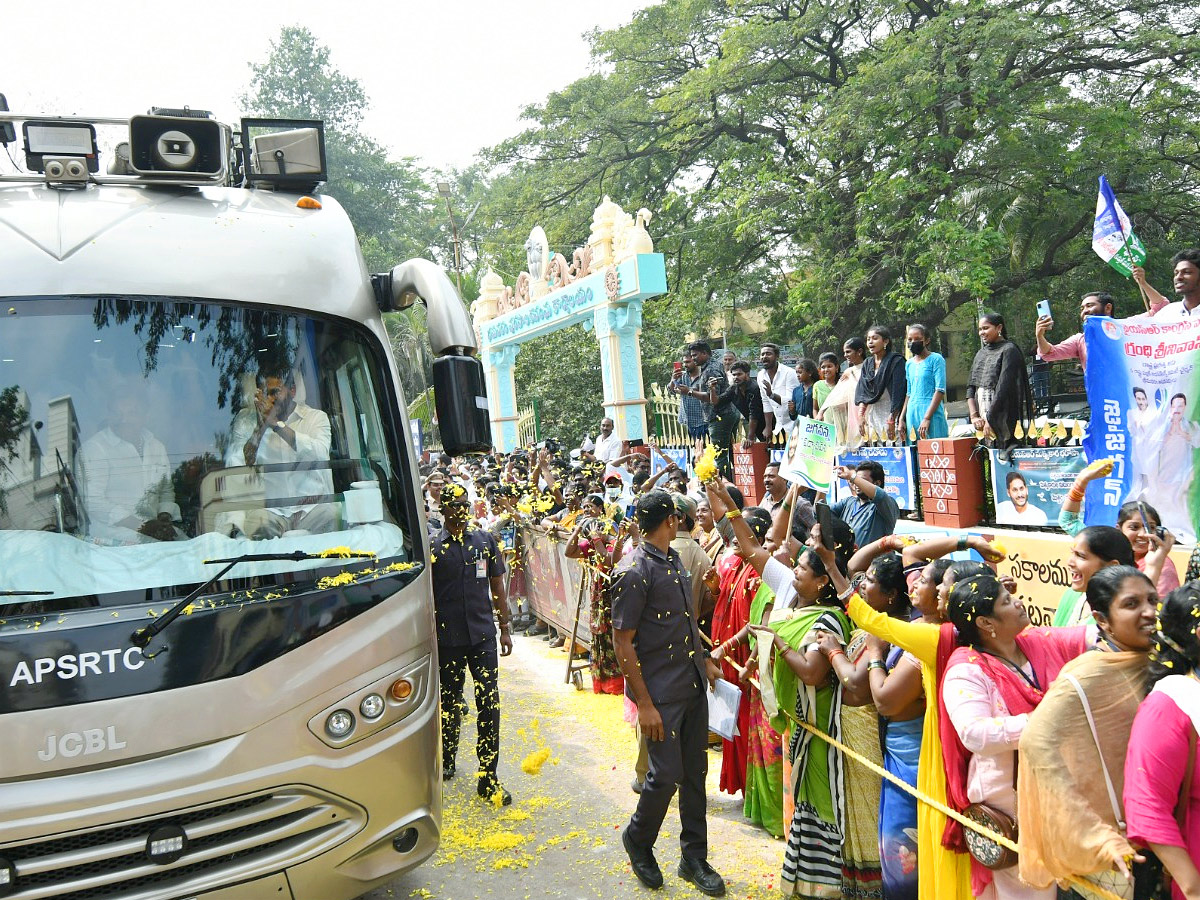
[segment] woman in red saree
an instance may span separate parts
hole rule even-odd
[[[740,680],[740,668],[744,667],[750,651],[748,644],[732,643],[731,638],[740,637],[749,620],[752,603],[761,582],[759,575],[735,544],[734,552],[728,555],[718,564],[719,592],[712,618],[711,634],[714,646],[730,645],[721,659],[722,677],[736,685]],[[733,794],[745,791],[750,727],[750,696],[743,690],[737,721],[738,734],[733,741],[723,740],[722,763],[719,786],[722,791]],[[772,524],[769,514],[761,508],[749,507],[743,511],[743,516],[759,541],[763,541]]]
[[[566,558],[579,559],[586,569],[583,575],[589,590],[591,632],[590,663],[593,693],[624,694],[624,681],[613,643],[609,586],[610,574],[620,558],[625,531],[622,527],[613,539],[604,532],[611,529],[611,523],[591,518],[580,520],[572,532],[565,551]]]

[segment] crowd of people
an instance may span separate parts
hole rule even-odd
[[[916,538],[895,534],[899,511],[875,462],[835,470],[848,496],[830,506],[766,468],[759,505],[748,505],[732,483],[731,442],[744,419],[746,441],[767,440],[802,415],[830,421],[844,444],[869,435],[946,437],[946,367],[921,324],[906,329],[907,360],[881,325],[845,342],[843,350],[783,366],[776,345],[762,345],[756,369],[730,352],[718,361],[704,341],[690,344],[672,383],[690,437],[719,449],[717,474],[700,482],[672,464],[652,467],[650,454],[626,451],[608,418],[579,451],[549,445],[465,462],[443,458],[424,471],[432,546],[467,545],[460,517],[487,536],[477,557],[447,556],[454,573],[476,564],[488,617],[498,619],[500,653],[510,652],[515,627],[589,658],[593,691],[624,695],[636,807],[621,837],[635,876],[650,889],[665,883],[653,849],[671,801],[678,794],[681,878],[712,897],[724,894],[725,882],[709,862],[705,797],[710,749],[706,689],[721,679],[739,689],[735,729],[720,739],[719,790],[742,798],[745,818],[782,843],[780,883],[786,896],[810,898],[978,898],[1049,900],[1068,891],[1080,897],[1200,898],[1200,785],[1194,777],[1200,716],[1200,553],[1182,579],[1168,556],[1174,541],[1150,499],[1171,504],[1148,490],[1120,510],[1116,527],[1084,525],[1079,513],[1087,485],[1112,469],[1101,460],[1079,473],[1058,523],[1073,539],[1066,567],[1071,575],[1052,627],[1033,627],[1019,596],[1025,588],[995,567],[1007,551],[973,534]],[[1009,447],[1032,399],[1025,356],[1008,336],[1002,316],[987,312],[978,321],[980,345],[966,391],[969,419],[996,447]],[[538,525],[585,569],[590,621],[588,647],[574,646],[530,607],[521,564],[526,525]],[[439,606],[443,715],[449,714],[442,769],[453,775],[465,668],[476,679],[476,703],[495,704],[496,633],[489,658],[460,643],[479,638],[444,620]],[[1169,304],[1144,283],[1151,313],[1177,319],[1200,307],[1200,252],[1185,251],[1174,261],[1178,302]],[[498,710],[480,717],[480,793],[509,802],[496,777]],[[1035,333],[1041,359],[1087,358],[1081,334],[1050,345],[1051,319],[1040,318]],[[1097,291],[1082,298],[1080,318],[1113,313],[1112,297]],[[1024,508],[1029,487],[1019,475],[1006,484],[1015,515]]]
[[[918,540],[892,533],[897,519],[872,464],[836,472],[853,492],[852,501],[834,505],[823,535],[816,506],[769,467],[760,506],[750,506],[725,478],[702,485],[671,465],[655,472],[642,452],[612,457],[542,448],[463,463],[443,459],[426,477],[432,544],[445,554],[460,513],[493,542],[500,566],[485,566],[503,654],[511,651],[511,627],[553,638],[553,624],[533,619],[521,581],[521,525],[538,523],[589,571],[592,690],[625,695],[637,808],[622,836],[635,875],[651,888],[664,882],[652,850],[670,800],[679,793],[681,877],[717,897],[725,883],[709,863],[704,796],[710,741],[704,687],[720,677],[741,689],[736,734],[720,742],[719,790],[742,797],[745,818],[784,843],[781,866],[784,894],[798,897],[1053,898],[1059,883],[1083,896],[1200,897],[1200,784],[1192,787],[1200,693],[1200,559],[1181,584],[1152,506],[1149,531],[1143,516],[1124,511],[1118,527],[1076,528],[1059,627],[1033,628],[1017,596],[1022,587],[993,569],[1005,552],[976,535]],[[455,637],[443,653],[444,775],[453,776],[465,668],[473,674],[480,713],[481,795],[496,790],[498,719],[494,631],[488,660],[459,645],[479,635]],[[1017,841],[1017,855],[945,816],[944,806]],[[865,759],[916,789],[919,800],[863,764]],[[454,572],[472,563],[447,554]]]
[[[722,474],[731,479],[732,445],[740,424],[744,423],[744,442],[769,441],[802,415],[834,424],[839,445],[852,447],[867,439],[904,443],[913,439],[948,437],[946,359],[934,349],[929,328],[916,322],[896,336],[884,325],[872,325],[863,337],[851,337],[842,344],[841,353],[825,352],[783,365],[778,344],[761,344],[756,367],[727,349],[719,360],[706,340],[689,343],[668,387],[681,398],[680,420],[694,440],[715,445]],[[1087,354],[1082,329],[1053,344],[1049,338],[1055,323],[1049,314],[1039,315],[1034,324],[1035,342],[1022,350],[1010,335],[1003,315],[985,311],[976,322],[981,345],[971,363],[966,391],[967,419],[989,445],[1005,450],[1018,444],[1018,422],[1032,422],[1036,411],[1035,396],[1045,402],[1049,392],[1047,363],[1073,361],[1086,372]],[[1133,276],[1145,299],[1144,313],[1160,324],[1187,320],[1200,305],[1200,249],[1185,249],[1172,258],[1173,286],[1180,299],[1171,301],[1148,283],[1145,271],[1135,266]],[[1114,296],[1099,290],[1085,292],[1079,303],[1080,325],[1090,317],[1118,315]],[[1175,428],[1186,451],[1200,444],[1200,432],[1193,433],[1183,421]],[[1162,471],[1190,473],[1190,466],[1169,466]]]

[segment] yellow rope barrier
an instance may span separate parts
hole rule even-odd
[[[937,800],[924,794],[908,783],[814,726],[800,720],[790,711],[779,707],[785,717],[817,738],[826,742],[847,757],[862,765],[875,774],[885,779],[923,803],[935,809],[961,825],[1016,853],[1019,849],[1016,843],[956,811]],[[1085,879],[1070,875],[1067,880],[1106,900],[1125,900],[1121,896]],[[745,669],[731,660],[727,660],[736,671],[744,673]],[[750,677],[749,682],[761,692],[761,686],[757,679]]]

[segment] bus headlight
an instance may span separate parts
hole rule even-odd
[[[429,654],[405,666],[371,682],[313,712],[307,722],[308,731],[323,744],[335,749],[341,749],[356,742],[372,738],[417,711],[437,715],[437,695],[431,688],[436,677],[436,665]]]
[[[345,738],[353,729],[355,722],[354,716],[348,710],[340,709],[331,713],[326,720],[325,729],[329,736],[335,739]]]
[[[383,697],[376,693],[372,693],[363,698],[359,707],[361,715],[366,719],[371,720],[378,718],[383,713],[385,706]]]

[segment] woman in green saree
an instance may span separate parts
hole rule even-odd
[[[834,564],[843,572],[853,549],[853,534],[841,519],[834,519],[836,552],[825,561],[812,548],[802,551],[794,569],[790,569],[759,546],[722,486],[709,485],[708,492],[713,515],[736,535],[740,546],[776,597],[766,625],[754,627],[759,645],[759,678],[765,707],[777,732],[782,730],[786,720],[783,709],[833,737],[841,738],[842,685],[832,676],[829,661],[816,644],[817,632],[827,632],[845,644],[852,630],[827,573],[827,565]],[[786,750],[793,766],[790,786],[796,805],[788,830],[781,882],[784,896],[838,900],[847,892],[855,894],[854,872],[843,872],[842,841],[846,830],[844,798],[845,780],[841,757],[831,745],[815,740],[807,730],[796,728]],[[819,540],[819,528],[814,530],[814,538]]]

